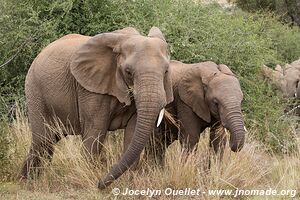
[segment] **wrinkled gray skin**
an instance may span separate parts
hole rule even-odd
[[[186,64],[176,61],[171,61],[169,70],[171,74],[173,87],[174,101],[165,108],[179,121],[180,135],[178,127],[164,119],[159,129],[154,132],[154,137],[150,142],[155,152],[148,152],[157,158],[160,163],[163,159],[166,148],[175,140],[179,139],[181,143],[188,152],[192,151],[195,147],[199,140],[200,135],[207,127],[211,127],[210,132],[210,145],[216,153],[220,152],[220,158],[222,156],[226,141],[224,129],[220,131],[216,131],[218,127],[222,126],[229,130],[230,134],[230,147],[232,151],[237,152],[241,150],[244,144],[245,136],[246,132],[241,109],[241,103],[243,99],[243,95],[238,80],[227,66],[223,65],[218,65],[212,62],[206,62],[194,64]],[[128,143],[130,137],[130,131],[125,132],[125,149]]]
[[[300,99],[300,59],[298,60],[293,62],[293,63],[285,65],[284,69],[279,65],[276,66],[275,70],[272,69],[264,65],[262,68],[264,76],[270,79],[274,84],[282,93],[284,97],[295,97],[299,99]]]
[[[47,129],[44,124],[53,124],[54,119],[58,119],[68,128],[72,127],[74,134],[81,134],[87,155],[95,156],[99,154],[107,132],[124,128],[132,120],[136,121],[136,125],[132,130],[133,138],[125,153],[104,178],[99,181],[98,187],[102,189],[109,185],[129,168],[139,155],[147,142],[154,127],[157,116],[162,108],[173,100],[171,81],[168,71],[169,63],[169,57],[166,43],[163,35],[159,29],[155,27],[151,29],[147,37],[141,35],[133,28],[124,28],[124,29],[91,37],[74,34],[68,35],[48,45],[36,58],[32,64],[27,75],[25,85],[29,120],[31,125],[32,133],[32,142],[28,156],[23,165],[21,172],[21,178],[28,178],[32,176],[33,172],[38,174],[41,166],[41,156],[51,158],[54,150],[52,146],[62,138]],[[133,117],[136,112],[137,116]]]

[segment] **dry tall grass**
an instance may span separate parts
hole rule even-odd
[[[113,186],[122,190],[126,188],[135,189],[165,189],[169,187],[178,189],[189,188],[199,189],[206,192],[210,189],[270,189],[295,189],[300,192],[300,142],[296,153],[279,156],[268,153],[263,145],[251,139],[251,130],[245,146],[240,153],[232,153],[227,146],[224,155],[223,162],[218,162],[218,159],[211,159],[211,169],[208,168],[209,159],[208,136],[207,132],[201,139],[197,151],[186,160],[181,159],[181,149],[178,143],[172,144],[167,153],[164,167],[158,166],[153,163],[143,159],[138,170],[126,172],[123,176],[113,183],[111,187],[103,191],[98,191],[96,185],[98,178],[105,174],[117,160],[120,156],[122,151],[122,132],[110,133],[105,145],[105,149],[102,154],[102,160],[96,164],[92,164],[86,161],[82,154],[82,144],[80,136],[69,136],[61,140],[55,149],[53,160],[51,163],[45,162],[44,167],[44,172],[41,177],[36,180],[32,180],[25,182],[13,181],[9,183],[2,183],[0,190],[0,197],[7,199],[111,199],[115,197],[111,194]],[[13,143],[11,145],[12,164],[10,169],[12,173],[17,174],[26,155],[30,144],[30,132],[26,118],[22,114],[18,114],[16,119],[13,124],[10,131]],[[156,196],[155,199],[194,199],[230,199],[233,197],[227,196],[209,196],[205,193],[200,196],[165,196],[167,195]],[[246,196],[238,198],[249,199],[265,199],[265,197],[260,197]],[[267,199],[276,199],[280,198],[284,199],[290,196],[271,196]],[[53,127],[53,131],[62,132],[62,126]],[[119,195],[117,199],[128,199],[128,196]],[[299,193],[296,197],[300,198]]]

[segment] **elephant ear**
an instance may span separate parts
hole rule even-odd
[[[133,34],[139,34],[131,28],[126,28],[124,29],[109,33],[105,33],[99,34],[91,38],[77,50],[73,56],[70,64],[70,68],[71,72],[80,85],[84,87],[87,90],[95,93],[106,94],[114,96],[122,103],[125,103],[126,105],[130,105],[130,97],[128,93],[128,89],[125,81],[121,77],[117,68],[117,57],[118,53],[116,49],[119,49],[120,44],[129,37]]]
[[[279,65],[277,64],[275,68],[275,70],[283,74],[284,72],[283,68]]]
[[[149,32],[148,37],[153,37],[161,39],[164,41],[166,41],[164,36],[163,34],[158,27],[152,27]]]
[[[274,70],[270,68],[265,65],[263,65],[262,68],[263,75],[267,78],[268,78],[273,82],[275,86],[283,92],[287,89],[285,89],[286,81],[284,79],[284,75],[280,72],[276,70]]]
[[[284,75],[280,72],[276,70],[274,70],[270,68],[265,65],[262,66],[262,71],[265,77],[266,77],[274,81],[280,81],[280,80],[283,76]]]
[[[235,76],[228,66],[224,65],[225,64],[222,64],[218,65],[219,72],[220,71],[225,74]]]
[[[207,122],[211,122],[211,117],[209,108],[205,101],[205,94],[204,85],[202,81],[200,70],[199,69],[198,71],[196,67],[188,71],[181,80],[179,84],[178,85],[178,92],[179,96],[183,102],[192,108],[193,112],[194,112],[201,118]]]

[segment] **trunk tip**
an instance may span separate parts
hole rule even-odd
[[[98,183],[98,189],[102,190],[108,187],[112,182],[112,180],[106,181],[104,180],[106,179],[102,180],[104,179],[100,179]]]
[[[245,142],[242,142],[238,143],[230,143],[230,147],[233,152],[237,152],[241,151],[242,147],[243,149],[244,143]]]

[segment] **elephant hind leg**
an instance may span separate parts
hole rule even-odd
[[[42,170],[42,166],[44,161],[47,160],[51,161],[53,155],[54,149],[53,144],[48,142],[40,142],[36,143],[32,143],[28,154],[26,159],[23,164],[20,175],[20,178],[25,178],[25,179],[38,177],[40,174]]]
[[[54,151],[54,144],[60,140],[61,136],[56,135],[54,132],[49,130],[44,124],[49,121],[45,120],[46,113],[38,115],[37,113],[41,113],[41,109],[37,110],[29,107],[28,112],[29,117],[29,121],[31,125],[32,136],[32,140],[30,149],[26,159],[23,164],[20,174],[20,178],[35,178],[41,173],[43,161],[47,160],[51,161]]]

